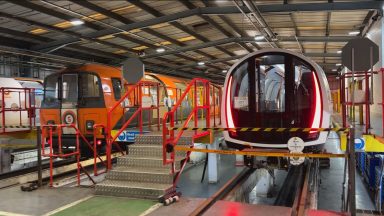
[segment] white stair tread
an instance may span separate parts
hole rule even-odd
[[[106,179],[106,180],[98,184],[98,186],[116,187],[135,188],[147,189],[156,190],[166,190],[172,187],[174,185],[170,184],[161,184],[157,183],[141,182],[126,181],[116,180]]]
[[[159,174],[171,174],[170,172],[170,168],[165,166],[162,168],[154,168],[142,167],[138,167],[130,166],[132,167],[121,166],[117,166],[113,168],[112,171],[126,172],[139,173]]]

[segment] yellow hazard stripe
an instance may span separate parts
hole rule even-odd
[[[193,152],[212,153],[218,154],[237,155],[257,156],[274,157],[297,157],[316,158],[341,158],[346,157],[346,154],[321,153],[300,153],[278,152],[269,152],[247,151],[242,151],[224,150],[202,149],[192,148],[179,146],[175,146],[175,150],[178,151],[183,151],[187,152],[189,151]]]
[[[246,127],[242,128],[208,128],[188,127],[172,127],[174,128],[169,128],[169,130],[178,131],[182,131],[180,130],[187,131],[227,131],[252,132],[256,132],[254,131],[263,132],[311,132],[309,131],[318,132],[330,131],[339,132],[348,132],[350,128],[250,128]]]

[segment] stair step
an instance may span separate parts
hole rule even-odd
[[[161,196],[173,190],[173,184],[161,184],[142,182],[137,182],[123,181],[106,179],[106,180],[96,185],[95,190],[96,194],[101,195],[118,196],[131,197],[140,198],[153,199],[157,199]]]
[[[162,157],[163,155],[163,151],[162,146],[158,145],[142,145],[134,144],[129,146],[129,154],[127,155],[146,157]],[[181,157],[185,157],[186,153],[181,151],[176,151],[176,156]]]
[[[135,144],[152,145],[162,145],[163,143],[163,136],[161,135],[140,135],[135,138]],[[190,136],[182,136],[179,140],[178,145],[191,145],[193,142],[193,138]]]
[[[160,184],[172,184],[173,182],[173,174],[170,173],[170,169],[164,170],[166,169],[146,168],[144,169],[140,167],[123,167],[119,166],[114,168],[110,171],[106,177],[106,179],[126,181],[135,182],[144,182]]]
[[[161,157],[145,157],[141,156],[125,155],[126,156],[118,157],[117,160],[117,166],[128,167],[138,167],[142,169],[151,168],[170,170],[171,166],[171,164],[163,165],[163,158]],[[181,166],[181,161],[186,158],[178,157],[176,157],[175,162],[175,170],[179,170]]]

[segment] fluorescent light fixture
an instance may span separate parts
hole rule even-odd
[[[229,71],[225,70],[222,70],[222,73],[227,73]]]
[[[206,64],[203,62],[198,62],[197,64],[201,66]]]
[[[156,52],[161,53],[165,52],[165,48],[160,47],[156,49]]]
[[[338,70],[336,69],[332,69],[333,72],[336,72]]]
[[[342,64],[341,63],[337,63],[336,66],[341,66]]]
[[[69,22],[74,26],[76,26],[84,24],[84,21],[76,19],[77,20],[73,20]]]
[[[340,50],[338,50],[337,53],[340,54],[343,52]]]
[[[355,35],[353,36],[360,34],[360,31],[352,31],[347,34],[351,35]]]
[[[265,37],[262,35],[257,35],[259,36],[255,36],[254,39],[254,40],[259,41],[264,39]]]

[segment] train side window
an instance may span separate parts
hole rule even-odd
[[[114,94],[115,101],[116,100],[120,100],[122,92],[122,89],[121,82],[120,78],[111,78]]]
[[[81,79],[82,97],[86,98],[90,98],[95,97],[93,98],[100,97],[101,93],[100,92],[100,83],[99,79],[96,75],[92,74],[82,74]]]

